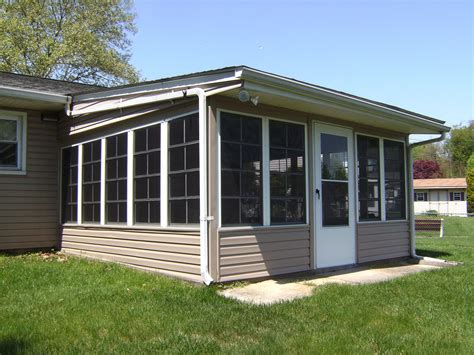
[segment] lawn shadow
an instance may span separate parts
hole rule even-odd
[[[28,347],[28,343],[23,340],[11,337],[4,339],[0,339],[0,354],[21,354],[25,353],[25,352]]]
[[[431,257],[436,258],[447,256],[451,256],[452,254],[447,252],[441,251],[436,251],[421,249],[417,249],[416,251],[418,255],[423,256]]]

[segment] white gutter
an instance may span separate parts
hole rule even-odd
[[[0,96],[4,96],[24,99],[28,100],[48,102],[50,103],[67,104],[68,100],[68,96],[59,94],[49,93],[38,91],[18,88],[6,86],[0,86]]]
[[[432,143],[439,142],[445,139],[446,135],[446,132],[441,132],[439,137],[415,143],[409,144],[409,138],[407,137],[406,141],[408,148],[408,188],[409,204],[410,234],[410,254],[412,258],[420,258],[416,253],[416,235],[415,224],[414,201],[413,174],[413,166],[412,151],[415,147]]]
[[[449,131],[449,128],[443,125],[442,121],[430,119],[392,108],[384,106],[359,98],[350,96],[319,87],[306,83],[268,73],[264,73],[250,68],[244,68],[242,71],[236,72],[236,75],[245,81],[262,85],[289,92],[297,95],[310,97],[316,99],[341,106],[344,104],[351,107],[364,108],[372,112],[376,110],[385,115],[389,114],[391,118],[400,120],[401,119],[410,121],[413,123],[418,123],[424,126],[428,125],[432,129]],[[244,84],[250,91],[253,85]]]

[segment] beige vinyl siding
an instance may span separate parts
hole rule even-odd
[[[91,257],[103,260],[112,261],[139,267],[198,282],[200,278],[200,242],[199,231],[175,231],[108,228],[86,227],[68,227],[63,228],[62,250],[70,254]]]
[[[34,249],[38,248],[49,249],[58,245],[58,155],[57,135],[56,122],[41,122],[41,113],[37,111],[27,111],[27,142],[26,175],[5,175],[0,173],[0,250]]]
[[[359,223],[357,226],[357,247],[358,263],[368,262],[388,259],[408,256],[410,252],[409,225],[408,221],[402,221],[398,222],[389,222]]]
[[[288,227],[275,227],[256,229],[223,230],[219,231],[219,281],[230,281],[263,277],[310,270],[310,239],[308,226],[300,227],[290,226]]]

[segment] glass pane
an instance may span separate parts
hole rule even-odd
[[[199,172],[197,171],[195,172],[190,172],[186,174],[187,184],[187,196],[199,196]]]
[[[286,176],[285,174],[275,173],[271,173],[270,176],[270,192],[272,197],[282,197],[286,196]]]
[[[240,220],[239,199],[232,199],[222,198],[222,204],[221,208],[222,212],[222,224],[225,225],[230,225],[239,224]]]
[[[16,167],[17,165],[17,143],[0,143],[0,165],[3,166],[7,166]]]
[[[170,206],[169,210],[170,214],[170,223],[178,223],[182,224],[186,223],[186,200],[174,200],[170,201]]]
[[[174,145],[184,143],[184,120],[182,119],[177,119],[179,120],[174,120],[170,122],[169,123],[169,143],[170,145]]]
[[[286,218],[288,223],[304,223],[304,215],[305,207],[304,200],[300,199],[288,199],[286,205]]]
[[[222,196],[240,196],[240,174],[239,172],[231,171],[222,171],[221,180]]]
[[[199,139],[199,123],[198,116],[196,113],[195,115],[189,116],[185,119],[185,134],[186,142],[198,141]]]
[[[117,137],[115,136],[111,137],[108,137],[106,140],[106,156],[107,158],[114,157],[117,155],[116,146],[117,141]]]
[[[175,174],[169,175],[169,196],[172,197],[184,197],[185,195],[185,173],[181,173],[179,174]]]
[[[295,172],[304,172],[304,152],[301,151],[289,150],[287,152],[287,157],[288,171]]]
[[[114,203],[107,203],[107,221],[110,222],[118,222],[118,204]]]
[[[94,161],[98,161],[101,160],[101,141],[99,140],[95,140],[97,141],[92,142],[92,158]]]
[[[87,144],[83,144],[83,163],[86,163],[91,161],[92,157],[92,147],[91,143],[85,143]]]
[[[242,119],[242,142],[247,143],[256,144],[261,145],[261,119],[257,118],[246,117]]]
[[[160,221],[160,203],[157,201],[151,201],[150,200],[149,205],[150,223],[159,223]]]
[[[147,223],[148,221],[148,202],[135,202],[135,221],[138,223]]]
[[[117,136],[117,156],[120,156],[127,155],[127,133],[124,133]]]
[[[15,120],[6,120],[2,119],[4,120],[0,120],[0,141],[17,141],[17,121]]]
[[[136,178],[135,181],[135,198],[138,199],[145,199],[148,197],[147,194],[148,188],[147,183],[148,179],[146,178]]]
[[[193,145],[188,145],[186,148],[186,169],[190,169],[199,168],[199,144],[191,144]]]
[[[272,199],[271,202],[271,223],[285,223],[286,221],[285,200],[276,200]]]
[[[288,175],[287,180],[287,191],[286,189],[287,196],[298,197],[304,197],[305,195],[305,176],[303,175]]]
[[[115,159],[111,160],[108,160],[106,163],[106,178],[109,179],[115,179],[117,176],[117,160]]]
[[[240,135],[241,131],[240,126],[240,120],[239,116],[227,113],[221,113],[221,136],[222,140],[240,142]]]
[[[349,208],[348,195],[348,184],[343,182],[332,182],[322,181],[322,204],[323,226],[327,226],[348,225]]]
[[[118,186],[118,200],[127,200],[127,181],[125,180],[121,180],[117,182]]]
[[[405,217],[405,203],[404,199],[387,199],[386,202],[386,216],[387,220],[402,219],[406,218]]]
[[[149,189],[149,198],[160,198],[160,178],[158,177],[152,177],[148,179]]]
[[[226,143],[222,143],[221,150],[222,157],[221,160],[222,164],[222,168],[236,169],[240,169],[240,145],[238,144]]]
[[[321,134],[321,164],[322,178],[332,180],[348,180],[348,155],[347,138],[345,137],[328,134]]]
[[[286,153],[285,149],[277,149],[274,148],[270,149],[270,171],[275,172],[286,172],[287,170],[287,164]]]
[[[87,165],[83,167],[83,180],[84,182],[88,182],[92,181],[92,165]]]
[[[259,171],[261,168],[261,146],[256,146],[242,145],[242,170]]]
[[[148,153],[148,174],[159,174],[161,169],[160,163],[161,161],[160,151],[155,151]]]
[[[146,128],[142,128],[135,131],[135,137],[134,135],[135,143],[135,152],[141,152],[146,150],[147,146],[147,130]]]
[[[127,158],[125,157],[121,158],[118,158],[117,161],[118,166],[117,169],[117,173],[118,171],[117,177],[122,178],[126,178],[127,176]]]
[[[261,205],[259,199],[241,199],[241,223],[246,224],[261,224],[262,222]]]
[[[259,197],[262,189],[261,188],[261,178],[259,173],[250,173],[242,172],[241,175],[242,182],[241,185],[241,196],[246,196]]]
[[[111,181],[113,182],[107,182],[107,188],[106,193],[107,191],[107,195],[106,197],[108,201],[113,201],[118,199],[118,196],[117,191],[118,193],[117,182],[115,181]]]
[[[158,149],[160,148],[161,140],[160,129],[160,125],[153,125],[155,126],[148,127],[148,148],[149,150]]]
[[[188,200],[188,219],[187,223],[199,223],[199,214],[200,208],[198,199],[192,199]]]
[[[127,218],[126,203],[119,203],[117,204],[119,209],[118,218],[118,222],[124,223],[127,222]]]
[[[178,171],[183,170],[185,169],[184,164],[184,147],[177,147],[175,148],[170,148],[169,151],[169,171]]]
[[[380,219],[380,215],[379,200],[360,200],[359,203],[359,208],[360,214],[359,216],[360,220],[378,220]]]
[[[288,147],[303,150],[305,149],[305,136],[304,138],[305,129],[303,125],[292,124],[288,124]]]
[[[100,181],[101,179],[101,169],[100,162],[96,163],[94,163],[92,164],[92,168],[93,176],[92,176],[94,181]]]
[[[270,145],[276,147],[287,147],[287,132],[286,127],[287,125],[283,122],[276,121],[270,120],[269,126],[270,136]]]

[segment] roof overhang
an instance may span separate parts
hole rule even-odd
[[[38,91],[6,86],[0,86],[0,106],[7,107],[12,107],[21,109],[44,110],[58,111],[63,109],[68,102],[69,97],[65,95],[51,93],[47,93]]]
[[[73,96],[73,105],[72,116],[110,110],[172,99],[185,95],[186,90],[198,87],[205,90],[207,96],[219,94],[231,97],[238,98],[239,90],[244,89],[249,91],[252,96],[259,96],[259,103],[331,117],[356,123],[391,130],[408,134],[434,134],[450,131],[449,127],[445,126],[443,121],[398,108],[315,85],[261,71],[244,66],[240,66],[160,80],[160,81],[78,95]]]

